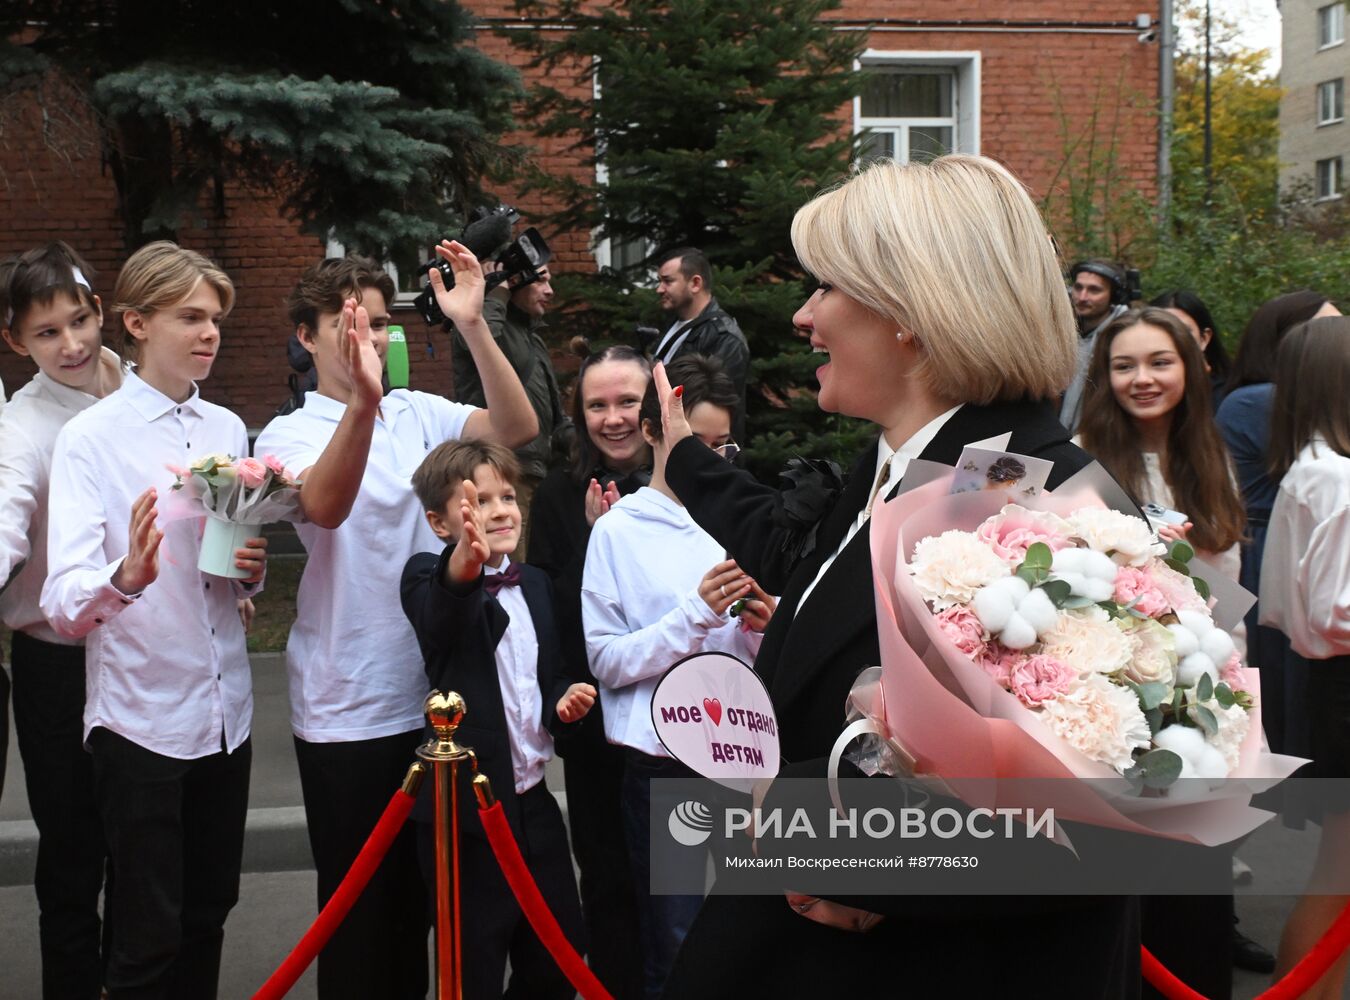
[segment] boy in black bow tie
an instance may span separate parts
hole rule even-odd
[[[476,752],[480,771],[487,774],[533,876],[569,940],[582,952],[584,931],[565,829],[559,807],[543,782],[545,764],[553,755],[553,731],[583,718],[597,697],[593,686],[565,679],[553,615],[551,584],[544,571],[509,559],[520,539],[521,518],[513,487],[520,471],[513,453],[500,445],[474,440],[444,443],[428,454],[411,479],[432,530],[448,543],[442,554],[421,553],[409,559],[402,577],[402,604],[416,632],[432,688],[461,693],[468,708],[457,738]],[[465,998],[501,997],[507,958],[512,965],[512,995],[569,998],[574,992],[524,919],[490,851],[467,786],[460,789],[462,930]],[[413,813],[419,820],[419,851],[428,883],[434,888],[434,842],[428,792]]]

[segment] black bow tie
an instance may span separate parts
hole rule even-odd
[[[483,585],[488,594],[495,597],[503,587],[520,585],[522,575],[519,565],[512,561],[503,572],[495,574],[486,574]]]

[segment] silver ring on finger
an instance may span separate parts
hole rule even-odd
[[[793,907],[798,913],[804,915],[820,901],[819,899],[809,899],[797,904]]]
[[[725,585],[720,585],[719,589],[723,598],[728,597]]]

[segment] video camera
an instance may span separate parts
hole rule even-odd
[[[470,215],[470,222],[457,240],[484,262],[496,259],[501,269],[486,273],[486,288],[490,290],[503,282],[512,282],[514,287],[524,286],[540,279],[540,271],[551,259],[551,250],[536,228],[528,228],[518,237],[512,239],[512,228],[520,214],[505,204],[493,209],[478,208]],[[429,280],[413,302],[419,313],[428,324],[443,324],[447,319],[436,300],[434,291]],[[421,272],[425,273],[433,267],[440,271],[447,289],[455,285],[453,269],[449,263],[437,256],[422,266]]]

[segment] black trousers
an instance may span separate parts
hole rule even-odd
[[[460,855],[464,1000],[570,1000],[575,992],[520,910],[482,830],[461,830]],[[529,870],[563,932],[579,953],[585,954],[585,933],[564,823],[557,803],[542,781],[517,798],[520,818],[518,845]],[[428,886],[435,886],[434,826],[429,822],[417,822],[418,849]],[[504,991],[503,984],[508,958],[511,966],[511,981]]]
[[[238,898],[251,760],[251,742],[247,740],[233,753],[219,752],[200,759],[183,760],[154,753],[100,726],[90,733],[95,791],[112,862],[115,891],[110,897],[110,917],[113,927],[107,962],[106,986],[111,1000],[197,1000],[216,996],[225,919]]]
[[[590,945],[589,965],[616,1000],[637,1000],[643,996],[643,967],[635,889],[625,840],[620,794],[624,771],[624,748],[606,742],[599,720],[588,719],[585,728],[567,743],[564,770],[572,848],[580,871],[581,904]]]
[[[428,989],[427,962],[428,910],[413,830],[405,824],[372,879],[318,958],[318,993],[321,1000],[350,1000],[424,998]],[[336,743],[313,743],[294,738],[309,836],[317,873],[318,905],[321,909],[340,884],[414,760],[423,733],[419,730],[376,739]]]
[[[4,783],[7,766],[7,759],[9,728],[10,677],[0,662],[0,797],[3,796]]]
[[[24,769],[29,804],[39,837],[34,886],[39,908],[39,932],[44,1000],[99,997],[103,980],[102,937],[99,902],[107,870],[107,849],[95,796],[92,758],[83,745],[83,713],[85,698],[85,656],[83,647],[53,644],[15,632],[12,648],[14,726]]]

